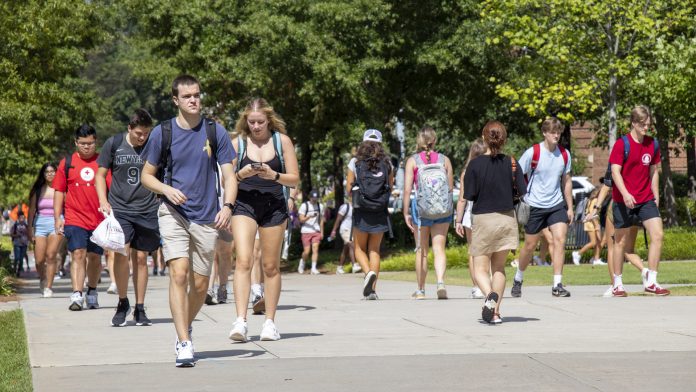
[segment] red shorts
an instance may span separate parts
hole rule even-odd
[[[301,240],[303,247],[307,247],[314,243],[320,243],[322,238],[321,233],[317,232],[315,233],[302,233],[301,236]]]

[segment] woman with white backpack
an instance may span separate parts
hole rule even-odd
[[[414,234],[416,241],[416,255],[415,266],[417,281],[417,289],[412,295],[412,299],[425,299],[425,283],[428,270],[427,260],[429,244],[431,240],[434,256],[434,264],[437,281],[437,299],[448,299],[444,281],[446,262],[445,248],[448,229],[452,221],[453,207],[452,191],[453,187],[453,171],[451,163],[448,157],[435,151],[436,134],[433,128],[425,125],[419,132],[417,138],[417,152],[407,160],[405,167],[404,194],[404,204],[403,213],[406,224]],[[415,185],[416,197],[412,201],[411,192]]]

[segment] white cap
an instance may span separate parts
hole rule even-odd
[[[370,141],[382,143],[382,136],[381,132],[375,129],[369,129],[364,132],[363,139],[363,141]]]

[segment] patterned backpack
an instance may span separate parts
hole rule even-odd
[[[418,170],[418,175],[416,197],[416,204],[419,217],[424,219],[435,220],[451,216],[453,209],[452,191],[450,188],[443,155],[438,153],[438,160],[434,163],[427,163],[422,159],[421,154],[416,154],[414,157]]]

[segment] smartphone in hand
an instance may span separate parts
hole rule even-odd
[[[251,165],[252,169],[257,170],[261,169],[262,168],[262,164],[259,162],[252,162]]]

